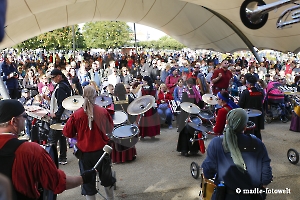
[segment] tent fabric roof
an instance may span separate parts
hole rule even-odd
[[[289,51],[293,52],[299,50],[299,43],[300,25],[295,24],[292,28],[280,30],[276,29],[276,22],[279,15],[288,7],[280,8],[274,12],[269,13],[269,19],[264,27],[258,30],[251,30],[244,26],[240,20],[239,11],[242,1],[238,0],[151,0],[144,1],[138,0],[47,0],[8,0],[8,8],[5,29],[6,35],[3,41],[0,45],[0,49],[10,47],[23,41],[48,31],[63,27],[85,22],[106,21],[118,21],[133,22],[149,26],[162,31],[184,44],[188,47],[194,49],[210,49],[222,52],[230,52],[241,49],[247,49],[247,46],[235,31],[221,19],[207,9],[210,9],[231,21],[249,40],[256,48],[261,49],[267,48],[285,52]],[[265,0],[267,4],[276,0]]]

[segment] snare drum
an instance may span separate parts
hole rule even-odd
[[[123,111],[115,111],[113,115],[112,116],[113,121],[114,125],[118,125],[123,124],[127,121],[128,117],[128,115]]]
[[[247,134],[254,134],[254,130],[256,127],[255,123],[251,121],[249,121],[248,120],[246,129],[244,133]]]
[[[115,142],[115,147],[116,151],[120,151],[118,152],[124,151],[134,146],[138,141],[139,128],[136,125],[132,124],[130,125],[121,125],[114,128],[112,133],[114,144]]]
[[[206,200],[210,200],[214,191],[214,190],[216,187],[216,185],[215,185],[213,180],[211,179],[205,179],[203,173],[201,173],[201,177],[200,186],[201,188],[199,196],[200,196],[200,199]]]

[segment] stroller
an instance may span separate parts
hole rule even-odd
[[[291,116],[292,112],[292,108],[288,96],[284,95],[284,93],[278,88],[282,85],[278,82],[274,81],[268,84],[266,94],[266,102],[265,106],[266,112],[265,119],[266,123],[270,123],[274,120],[279,118],[282,122],[286,123]]]

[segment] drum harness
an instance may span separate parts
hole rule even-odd
[[[28,142],[25,140],[18,140],[17,138],[13,138],[6,142],[4,146],[0,149],[0,157],[1,159],[0,172],[7,176],[11,181],[12,179],[12,168],[15,158],[15,153],[19,146],[25,142]],[[13,199],[32,200],[17,191],[16,191],[15,187],[12,186]],[[40,188],[39,191],[41,192]]]

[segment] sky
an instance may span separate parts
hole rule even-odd
[[[138,24],[136,24],[137,41],[138,40],[142,41],[153,40],[157,40],[162,37],[166,35],[164,32],[158,30],[144,25]],[[134,26],[133,23],[128,22],[127,24],[129,25],[132,30],[134,30]]]
[[[162,37],[166,35],[164,32],[158,30],[144,25],[138,24],[136,24],[136,28],[137,38],[138,41],[157,40]],[[134,32],[134,27],[133,23],[129,22],[128,21],[128,25]],[[78,24],[81,29],[85,23],[80,23],[82,24]]]

